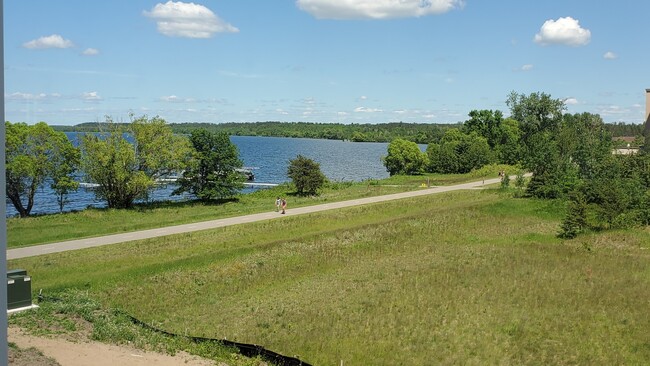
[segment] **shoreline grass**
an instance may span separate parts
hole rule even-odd
[[[28,269],[36,290],[53,291],[79,287],[107,306],[120,309],[168,331],[259,344],[283,354],[296,355],[312,364],[379,365],[410,364],[643,364],[650,360],[650,320],[646,314],[650,298],[650,229],[590,233],[568,242],[554,236],[565,211],[561,202],[516,199],[498,190],[456,192],[292,217],[285,220],[263,222],[10,261],[10,265]]]

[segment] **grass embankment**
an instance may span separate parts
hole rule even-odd
[[[235,200],[217,204],[194,202],[169,202],[140,205],[130,210],[100,209],[88,209],[78,212],[37,216],[28,218],[8,218],[7,223],[7,242],[9,248],[14,248],[47,243],[127,232],[217,219],[263,212],[274,210],[274,203],[277,196],[288,197],[289,209],[298,207],[401,192],[417,189],[428,180],[431,185],[447,185],[481,179],[481,175],[496,176],[499,166],[491,166],[473,174],[459,175],[396,176],[383,180],[375,180],[356,183],[348,182],[330,182],[320,195],[315,197],[305,197],[295,196],[291,185],[284,185],[270,189],[265,189],[249,194],[241,195]]]
[[[316,365],[383,365],[410,364],[644,364],[650,360],[650,318],[646,317],[650,298],[650,233],[647,229],[590,234],[568,242],[555,237],[564,206],[555,202],[518,199],[493,191],[456,192],[212,230],[12,261],[10,266],[26,268],[33,277],[35,288],[44,288],[46,293],[70,287],[83,288],[104,305],[121,309],[147,322],[172,332],[255,343],[288,355],[296,355]]]
[[[243,357],[237,350],[212,340],[198,342],[182,335],[169,335],[134,323],[128,314],[118,310],[109,308],[92,298],[87,291],[76,289],[70,289],[58,293],[56,298],[39,302],[39,311],[22,312],[10,316],[10,324],[19,326],[28,332],[36,336],[46,337],[51,336],[65,339],[70,342],[85,342],[90,340],[116,344],[128,344],[129,347],[174,355],[178,352],[182,351],[233,366],[264,366],[269,365],[258,357],[254,358]],[[39,351],[31,349],[32,356],[38,356]],[[32,358],[32,363],[27,362],[22,364],[32,364],[36,361]],[[51,365],[60,365],[54,361]]]

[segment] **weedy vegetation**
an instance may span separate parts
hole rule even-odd
[[[106,235],[217,219],[270,211],[274,208],[275,199],[279,196],[288,198],[290,208],[396,193],[418,189],[428,179],[431,185],[446,185],[466,182],[478,179],[479,175],[470,173],[465,175],[449,175],[433,174],[415,177],[403,176],[394,176],[388,179],[359,182],[344,182],[332,181],[327,183],[319,194],[314,196],[297,195],[295,187],[287,183],[270,189],[264,189],[248,194],[242,194],[233,199],[210,202],[193,201],[179,202],[156,202],[136,205],[131,209],[104,209],[90,208],[82,211],[7,219],[7,242],[9,248],[13,248],[89,237]],[[480,171],[491,171],[487,175],[494,178],[497,174],[497,167],[485,167]]]
[[[650,319],[646,313],[650,298],[650,231],[646,228],[587,233],[569,241],[555,236],[566,209],[562,201],[513,198],[513,188],[447,193],[300,216],[89,249],[10,261],[10,268],[26,268],[33,279],[34,290],[42,288],[46,295],[70,291],[73,298],[87,297],[94,307],[115,309],[172,333],[255,343],[286,355],[295,355],[315,365],[480,364],[643,364],[650,360]],[[128,332],[118,332],[107,340],[129,339]]]

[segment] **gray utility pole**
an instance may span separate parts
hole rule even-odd
[[[0,129],[0,141],[2,141],[2,147],[0,150],[0,180],[3,196],[6,191],[5,154],[5,128],[4,89],[4,23],[3,0],[0,0],[0,69],[2,73],[0,80],[0,89],[3,95],[3,101],[0,105],[0,116],[2,119]],[[5,280],[0,287],[0,302],[2,303],[0,309],[0,365],[8,365],[8,338],[7,334],[8,330],[7,317],[7,283]],[[7,248],[6,231],[6,199],[2,199],[0,203],[1,220],[0,225],[0,270],[6,274],[7,268],[7,261],[6,252]]]

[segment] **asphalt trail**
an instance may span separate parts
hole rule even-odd
[[[273,211],[268,212],[220,219],[132,232],[46,244],[12,249],[7,250],[7,260],[23,258],[107,245],[183,233],[206,230],[228,226],[268,220],[281,219],[285,217],[376,203],[460,190],[475,189],[500,182],[500,177],[479,181],[449,186],[440,186],[425,188],[414,191],[336,202],[290,209],[283,215]],[[510,179],[516,179],[513,175]]]

